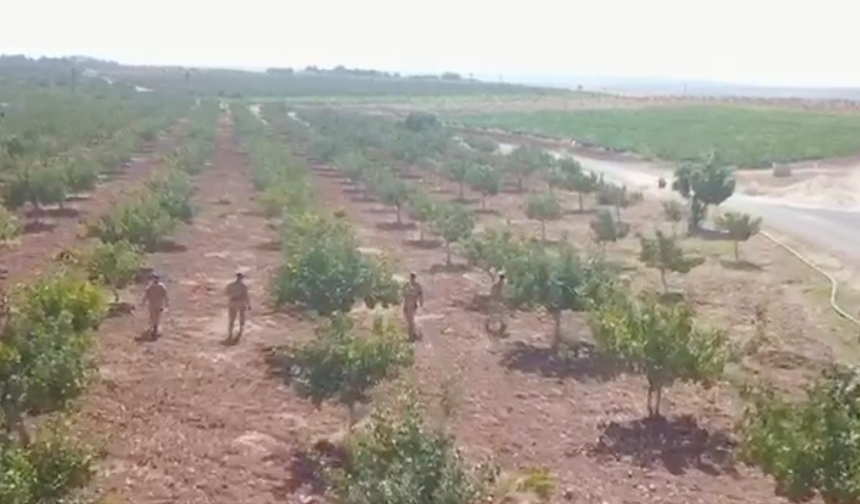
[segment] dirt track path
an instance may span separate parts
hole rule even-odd
[[[68,202],[63,210],[48,210],[49,214],[40,229],[27,230],[17,239],[17,243],[0,250],[0,266],[8,271],[6,279],[11,282],[18,282],[36,275],[49,268],[55,255],[66,248],[79,245],[85,240],[83,226],[81,224],[99,216],[115,205],[117,201],[130,192],[136,190],[138,182],[145,179],[158,165],[158,156],[171,150],[180,142],[187,124],[183,119],[156,142],[149,152],[140,153],[129,165],[118,171],[96,187],[87,198],[79,201]],[[19,220],[23,224],[27,222],[22,215]]]
[[[292,448],[316,432],[336,430],[339,420],[330,421],[268,374],[265,349],[294,335],[303,325],[285,316],[267,313],[264,304],[265,281],[279,254],[266,246],[276,237],[263,218],[254,212],[247,158],[239,151],[229,123],[222,122],[213,166],[198,176],[195,204],[199,211],[192,226],[176,234],[176,239],[188,249],[149,256],[149,261],[166,279],[172,301],[161,340],[138,344],[135,339],[145,327],[144,315],[108,320],[100,331],[97,359],[102,379],[86,399],[85,424],[93,434],[104,433],[106,457],[94,487],[102,495],[114,495],[128,503],[191,503],[262,504],[288,501]],[[238,267],[247,272],[254,310],[242,341],[234,347],[221,344],[227,332],[223,289]]]

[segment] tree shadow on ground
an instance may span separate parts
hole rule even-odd
[[[187,246],[181,243],[168,239],[168,240],[160,240],[155,249],[156,252],[165,253],[175,253],[184,252],[188,250]]]
[[[69,202],[78,202],[87,201],[91,199],[91,195],[87,194],[72,194],[74,195],[69,195],[66,197],[66,201]]]
[[[285,385],[290,386],[292,382],[292,378],[293,360],[285,353],[286,347],[282,346],[275,346],[262,349],[264,361],[268,367],[269,376],[281,379]]]
[[[457,197],[451,199],[451,202],[454,203],[462,205],[468,205],[475,204],[479,203],[480,200],[477,198],[471,198],[465,197],[463,198]]]
[[[261,251],[281,251],[281,240],[270,240],[268,241],[260,242],[254,246],[255,249]]]
[[[504,194],[515,195],[519,195],[521,196],[527,194],[528,191],[525,189],[521,191],[516,185],[506,185],[501,188],[500,193]]]
[[[324,494],[328,488],[325,474],[327,470],[335,469],[344,467],[347,455],[343,447],[337,446],[326,440],[318,441],[311,449],[294,450],[290,456],[289,465],[290,477],[275,490],[282,497],[286,497],[295,493],[305,487],[310,495],[320,496]],[[283,462],[279,456],[275,455],[266,456],[266,462]]]
[[[700,239],[706,241],[726,241],[730,240],[728,232],[719,230],[702,228],[699,228],[688,233],[690,237]]]
[[[359,194],[350,198],[351,201],[357,203],[377,203],[379,200],[375,197],[363,194]]]
[[[487,294],[475,293],[469,301],[457,300],[453,304],[458,307],[470,311],[484,314],[488,313],[490,304],[490,296]]]
[[[721,259],[720,262],[721,266],[728,269],[742,271],[762,271],[763,267],[757,264],[744,260],[735,261],[733,260],[727,260]]]
[[[385,231],[397,231],[412,230],[416,228],[416,224],[411,222],[384,222],[376,223],[375,226],[378,229]]]
[[[585,208],[581,210],[578,208],[574,209],[568,209],[564,211],[564,215],[592,215],[597,213],[597,208]]]
[[[53,230],[57,227],[56,223],[49,222],[41,220],[36,221],[28,221],[22,228],[22,234],[37,234],[45,232],[49,232]]]
[[[29,210],[26,214],[27,218],[47,217],[52,218],[76,218],[81,214],[77,209],[70,207],[56,208],[52,208],[37,210]]]
[[[365,191],[361,188],[354,185],[345,185],[342,189],[342,193],[354,196],[361,196],[365,195]]]
[[[501,214],[498,210],[489,208],[478,208],[472,212],[478,215],[484,215],[501,216]]]
[[[561,349],[554,349],[550,347],[539,347],[524,342],[518,341],[502,355],[501,364],[509,369],[538,375],[550,378],[572,378],[578,380],[584,380],[588,379],[604,381],[614,378],[619,372],[618,366],[611,360],[599,354],[591,343],[583,341],[576,341],[566,342]]]
[[[108,305],[107,314],[107,318],[114,318],[118,317],[131,315],[135,310],[135,306],[133,303],[125,302],[112,302]]]
[[[442,246],[443,244],[442,240],[436,239],[428,239],[412,239],[404,240],[403,243],[408,246],[426,250],[438,248]]]
[[[429,267],[427,271],[429,274],[450,273],[457,273],[457,274],[466,272],[471,269],[468,264],[460,263],[443,264],[435,264]]]
[[[598,442],[589,449],[590,455],[597,457],[610,457],[616,460],[629,459],[641,466],[649,468],[659,462],[670,472],[677,475],[682,474],[690,467],[710,475],[729,474],[736,474],[733,452],[735,442],[723,431],[710,432],[699,426],[695,418],[689,415],[669,419],[659,416],[624,422],[612,422],[605,426]]]
[[[686,298],[685,293],[676,291],[670,291],[668,292],[662,292],[657,295],[658,299],[660,303],[667,305],[677,304],[685,301]]]
[[[398,171],[398,176],[400,179],[407,180],[420,180],[423,178],[422,175],[414,173],[406,172],[401,172],[403,171],[399,172]]]

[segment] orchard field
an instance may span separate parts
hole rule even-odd
[[[858,358],[856,335],[819,303],[820,281],[757,232],[760,222],[716,209],[735,187],[721,157],[704,160],[677,171],[677,194],[667,202],[608,182],[569,159],[557,159],[527,143],[505,155],[492,138],[450,128],[428,113],[373,115],[305,101],[302,106],[189,96],[170,85],[143,93],[132,85],[55,70],[49,72],[28,67],[0,76],[0,101],[7,104],[0,120],[3,246],[0,263],[7,271],[0,352],[0,503],[21,504],[54,502],[219,503],[338,502],[348,504],[554,502],[774,503],[809,500],[846,503],[858,501],[857,400],[849,364]],[[225,287],[238,269],[247,275],[253,308],[241,339],[227,341]],[[161,338],[150,338],[138,303],[150,270],[160,273],[171,295]],[[402,284],[414,270],[425,296],[416,318],[420,337],[408,339],[400,307]],[[508,281],[500,299],[489,299],[490,286],[504,270]],[[504,311],[508,328],[485,327]]]

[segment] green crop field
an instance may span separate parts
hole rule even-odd
[[[778,110],[726,107],[698,107],[656,108],[629,110],[603,110],[519,112],[456,116],[449,118],[467,125],[574,138],[579,142],[598,145],[616,150],[633,151],[648,157],[674,161],[695,159],[714,148],[727,163],[745,167],[768,167],[773,163],[851,155],[860,152],[860,116],[834,115]]]

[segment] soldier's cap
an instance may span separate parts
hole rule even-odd
[[[414,278],[413,279],[417,277],[417,273],[414,271],[413,271],[409,273],[410,278]]]
[[[240,278],[244,278],[245,275],[244,274],[242,271],[237,271],[236,273],[236,277],[242,279]]]

